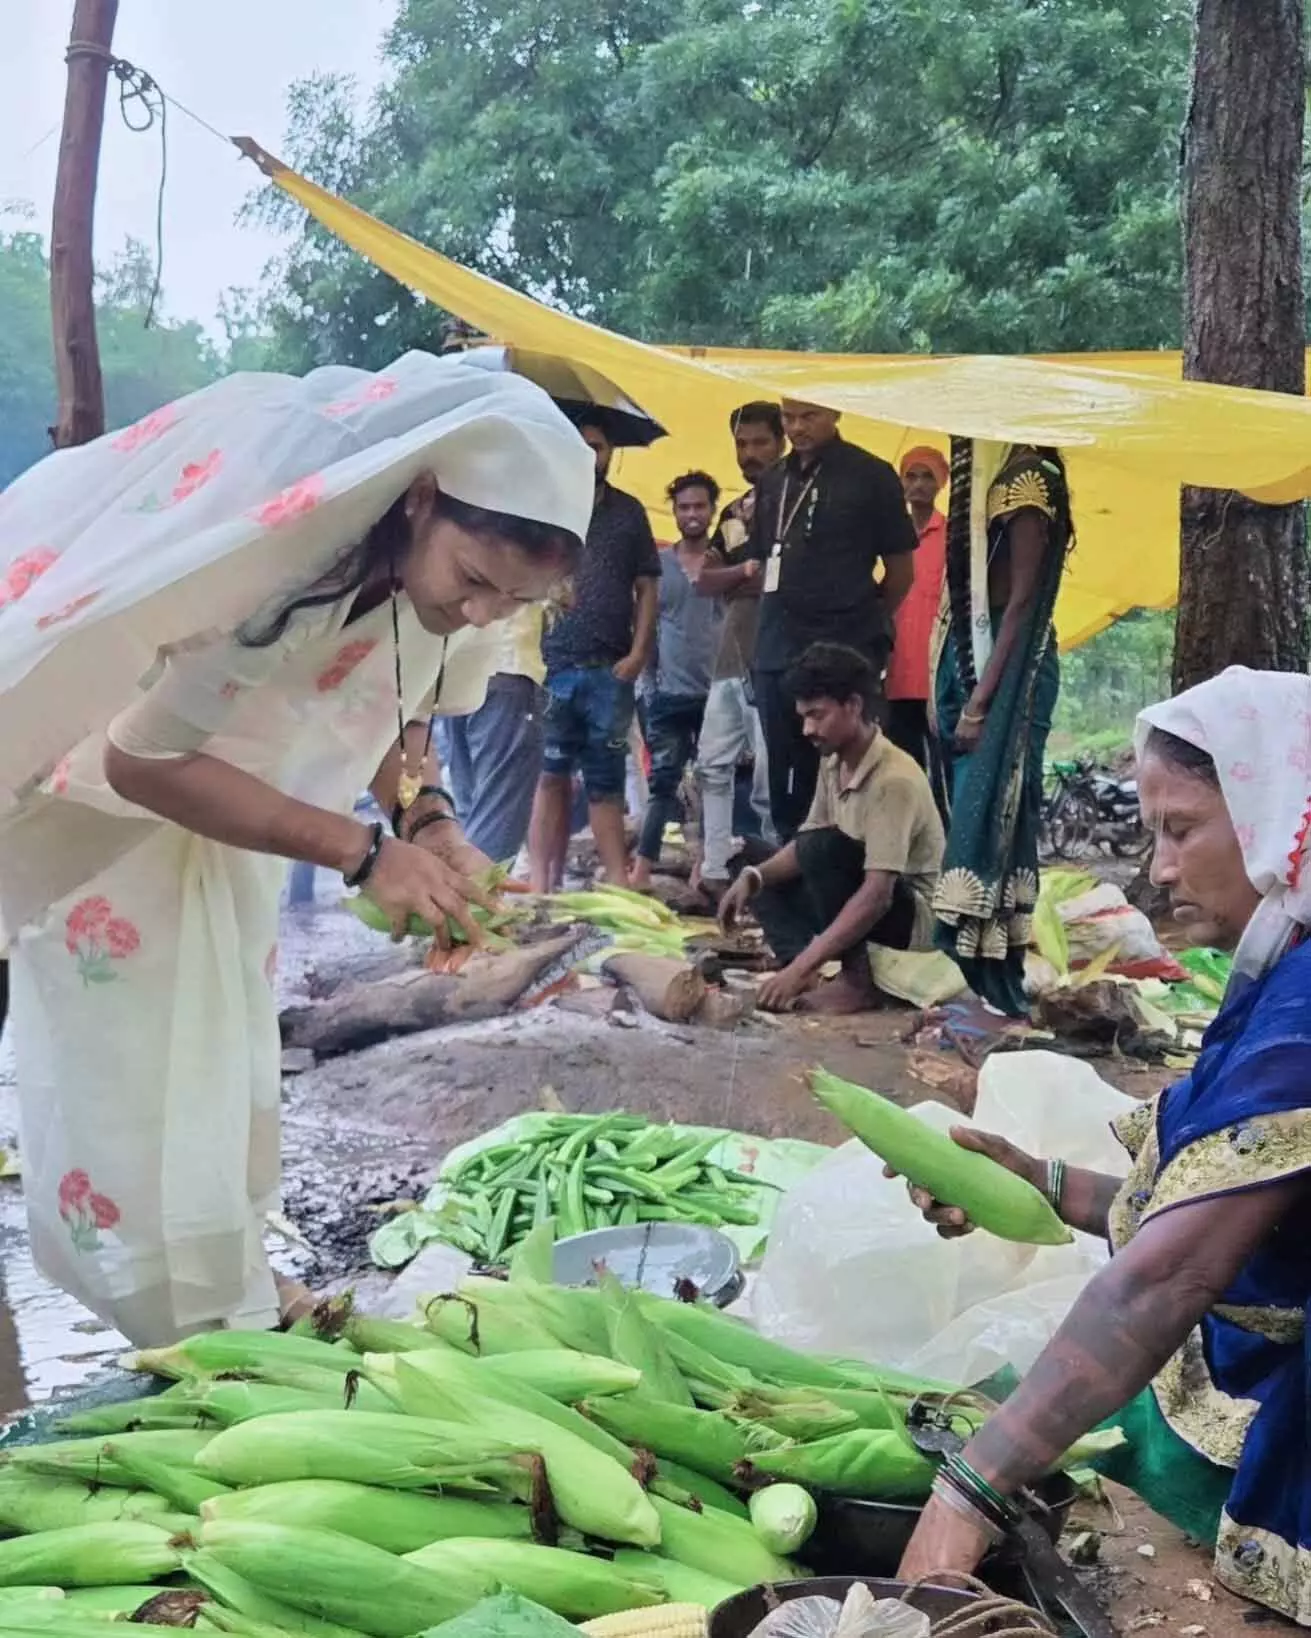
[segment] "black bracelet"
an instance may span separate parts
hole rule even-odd
[[[380,821],[375,821],[370,828],[370,844],[362,860],[353,872],[343,875],[344,885],[349,888],[358,888],[365,884],[371,876],[378,861],[386,834],[385,825]]]
[[[440,811],[429,813],[421,816],[415,822],[403,839],[411,844],[424,829],[436,824],[446,822],[456,822],[456,817],[453,812]]]
[[[425,798],[439,799],[447,803],[453,816],[456,804],[452,795],[442,787],[434,785],[426,785],[419,788],[414,798],[414,804]],[[401,833],[401,823],[407,810],[398,803],[393,808],[391,818],[393,832],[398,838],[405,839]]]

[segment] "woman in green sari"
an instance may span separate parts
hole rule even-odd
[[[1037,847],[1043,797],[1043,756],[1059,689],[1059,666],[1052,620],[1058,590],[1074,532],[1064,465],[1057,451],[1023,444],[1002,452],[969,439],[954,439],[948,532],[946,621],[936,680],[937,729],[948,763],[949,828],[946,856],[935,902],[939,946],[956,960],[974,991],[1001,1011],[1018,1016],[1027,1011],[1023,991],[1024,959],[1038,891]]]

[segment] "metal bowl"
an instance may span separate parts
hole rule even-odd
[[[800,1598],[821,1596],[843,1601],[853,1585],[863,1582],[877,1599],[897,1599],[906,1591],[906,1584],[896,1580],[846,1575],[754,1587],[721,1603],[709,1616],[709,1638],[748,1638],[753,1629],[777,1606]],[[975,1602],[975,1594],[961,1590],[925,1587],[915,1595],[915,1607],[924,1611],[933,1624]]]
[[[559,1241],[554,1248],[554,1280],[560,1285],[583,1286],[596,1284],[595,1264],[602,1262],[623,1285],[672,1298],[681,1281],[691,1282],[706,1299],[724,1308],[740,1294],[743,1282],[737,1250],[732,1241],[716,1230],[701,1225],[655,1222],[646,1224],[596,1230]]]

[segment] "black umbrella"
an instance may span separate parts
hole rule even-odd
[[[463,361],[493,371],[511,371],[531,380],[547,392],[568,417],[577,423],[583,420],[599,424],[615,447],[646,447],[667,434],[665,429],[637,405],[608,377],[587,365],[556,355],[501,345],[474,345],[461,354]]]

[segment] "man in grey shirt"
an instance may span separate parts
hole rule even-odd
[[[686,768],[694,761],[714,665],[722,636],[723,610],[719,600],[698,596],[697,583],[706,561],[709,533],[720,491],[714,479],[704,472],[690,472],[674,480],[667,491],[681,536],[675,548],[661,554],[654,688],[647,705],[645,735],[650,756],[649,797],[629,883],[642,891],[649,887],[666,825],[682,817],[678,791]]]

